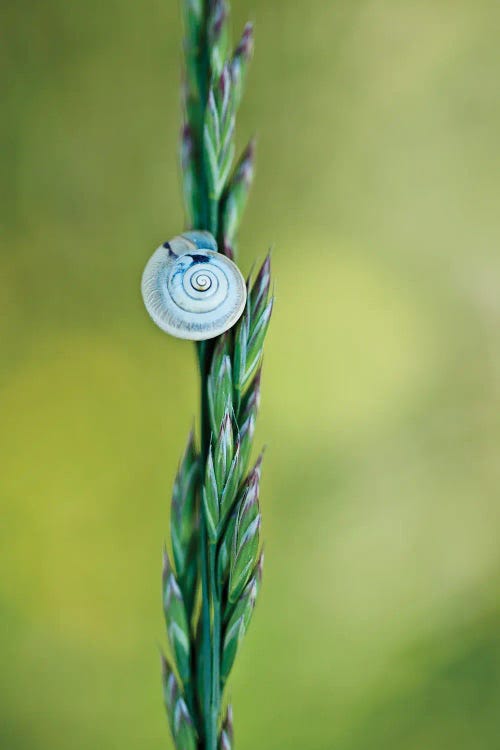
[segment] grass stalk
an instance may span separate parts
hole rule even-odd
[[[260,395],[260,376],[263,344],[272,310],[270,287],[270,263],[268,255],[254,279],[248,281],[246,308],[234,328],[216,338],[196,344],[200,381],[200,430],[198,451],[191,435],[177,474],[172,501],[171,532],[174,566],[166,555],[163,579],[163,602],[172,659],[163,658],[164,699],[176,750],[231,750],[233,746],[232,708],[223,711],[223,691],[251,617],[261,580],[259,484],[262,459],[248,472]],[[253,29],[247,24],[236,47],[231,50],[228,17],[230,9],[226,0],[182,0],[184,31],[185,76],[183,89],[184,117],[180,151],[188,228],[209,231],[216,240],[218,251],[234,260],[237,248],[237,234],[252,182],[255,147],[253,140],[234,164],[234,134],[236,115],[253,49]]]

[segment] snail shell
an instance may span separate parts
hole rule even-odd
[[[216,337],[233,326],[241,316],[246,302],[246,284],[238,268],[231,260],[217,252],[217,244],[209,232],[193,231],[174,238],[160,246],[150,258],[143,273],[141,289],[146,308],[153,321],[164,331],[178,338],[193,340],[202,340]]]

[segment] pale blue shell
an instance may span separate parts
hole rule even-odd
[[[146,309],[154,322],[164,331],[178,338],[193,340],[202,340],[216,337],[233,326],[241,316],[246,302],[246,284],[238,268],[231,260],[217,252],[217,244],[209,232],[193,231],[174,238],[157,249],[148,262],[143,273],[141,289]]]

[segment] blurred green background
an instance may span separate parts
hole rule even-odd
[[[240,259],[244,272],[273,245],[277,303],[267,345],[258,443],[267,443],[262,495],[266,557],[265,582],[256,615],[230,684],[239,750],[492,750],[500,747],[500,409],[500,293],[499,3],[468,0],[234,0],[235,31],[249,17],[256,22],[256,55],[237,131],[241,146],[254,131],[259,137],[257,180],[241,234]],[[160,601],[160,552],[168,526],[169,493],[180,453],[197,407],[195,360],[191,345],[165,337],[147,318],[138,292],[142,267],[154,248],[184,227],[176,152],[179,127],[180,19],[175,0],[43,2],[3,0],[3,71],[0,285],[1,364],[0,685],[0,748],[7,750],[154,750],[171,747],[161,701],[157,643],[164,641]]]

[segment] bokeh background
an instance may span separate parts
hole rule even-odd
[[[230,686],[239,750],[493,750],[500,747],[500,428],[499,391],[500,360],[500,190],[499,3],[479,0],[234,0],[235,31],[249,17],[256,22],[257,50],[239,122],[239,144],[258,132],[258,177],[240,237],[240,263],[245,271],[273,245],[277,303],[266,350],[262,410],[256,443],[267,443],[262,498],[267,557],[264,589]],[[185,437],[198,408],[192,345],[167,338],[148,321],[139,294],[140,273],[152,249],[184,227],[176,151],[179,127],[180,17],[175,0],[3,1],[1,206],[1,424],[0,625],[1,649],[0,747],[6,750],[156,750],[171,747],[161,701],[157,645],[164,642],[160,600],[160,551],[167,532],[170,487]]]

